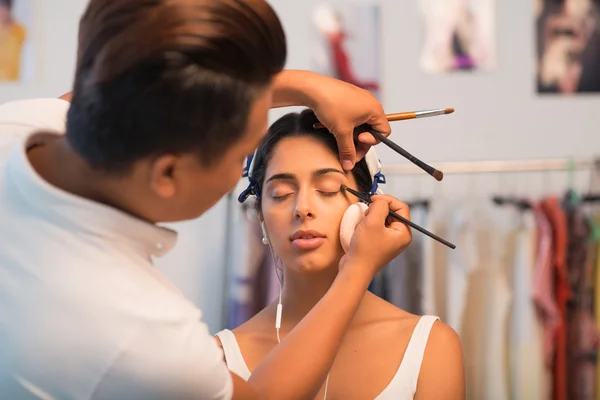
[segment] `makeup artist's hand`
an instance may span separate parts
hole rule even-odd
[[[412,240],[412,235],[410,227],[389,216],[389,210],[393,211],[405,218],[410,220],[409,206],[390,195],[378,195],[371,197],[373,201],[370,205],[365,217],[357,226],[351,241],[348,253],[340,265],[340,269],[353,266],[372,278],[375,274],[405,250]]]
[[[371,146],[379,143],[370,133],[361,133],[358,137],[356,148],[354,141],[354,127],[367,123],[385,136],[389,136],[391,129],[380,102],[368,91],[342,81],[322,76],[322,82],[314,86],[313,103],[312,108],[320,122],[335,136],[337,143],[343,168],[350,171],[356,162],[363,158]]]
[[[389,136],[391,129],[381,104],[370,92],[345,82],[309,71],[285,70],[276,77],[273,84],[273,108],[296,105],[301,105],[311,108],[315,113],[321,123],[336,137],[340,154],[340,160],[345,170],[349,170],[353,168],[354,163],[363,158],[371,146],[378,143],[369,132],[358,135],[356,148],[354,142],[354,128],[366,123],[371,125],[385,136]]]

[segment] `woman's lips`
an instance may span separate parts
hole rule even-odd
[[[325,241],[325,236],[317,231],[311,230],[307,231],[299,230],[292,235],[291,239],[293,247],[299,250],[310,250],[315,249],[321,246]]]
[[[292,241],[292,246],[300,250],[310,250],[315,249],[321,246],[325,241],[325,237],[315,237],[307,239],[302,238],[296,239]]]

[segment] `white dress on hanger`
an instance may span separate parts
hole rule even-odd
[[[510,257],[506,244],[506,238],[516,226],[516,210],[508,207],[502,208],[494,206],[489,198],[477,201],[463,202],[463,210],[454,211],[464,213],[464,224],[461,229],[459,244],[467,270],[470,271],[461,327],[459,331],[463,346],[468,399],[476,400],[509,400],[508,340],[509,319],[512,293],[507,274]]]
[[[514,257],[510,274],[513,297],[510,322],[509,357],[511,399],[544,400],[548,398],[546,388],[542,333],[533,299],[533,279],[536,263],[536,223],[535,216],[532,211],[524,211],[521,216],[521,225],[511,238],[514,245]]]

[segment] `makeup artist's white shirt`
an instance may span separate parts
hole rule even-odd
[[[63,131],[69,103],[56,99],[41,99],[0,105],[0,399],[231,399],[233,390],[231,378],[219,349],[201,319],[201,312],[192,304],[152,265],[151,256],[162,256],[175,245],[175,232],[141,221],[110,207],[71,195],[50,185],[38,176],[28,161],[26,149],[56,138],[53,134],[28,136],[38,129]]]

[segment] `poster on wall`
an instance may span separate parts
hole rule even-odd
[[[457,71],[486,71],[493,70],[496,66],[496,45],[495,0],[418,0],[420,13],[424,26],[424,37],[421,49],[420,68],[425,72],[431,74],[442,74]]]
[[[600,0],[534,0],[536,13],[537,53],[536,73],[538,93],[570,94],[579,93],[600,93]]]
[[[22,82],[28,81],[31,76],[31,51],[29,41],[30,0],[0,0],[0,84]]]
[[[333,1],[322,3],[313,9],[311,31],[313,35],[313,44],[311,48],[311,69],[316,72],[345,81],[372,92],[376,97],[380,97],[380,45],[381,39],[379,5],[363,2],[351,2]]]

